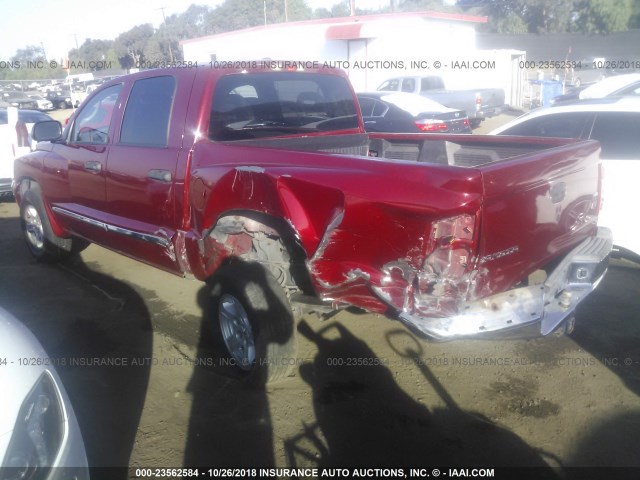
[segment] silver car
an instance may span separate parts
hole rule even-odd
[[[50,358],[34,335],[20,322],[5,310],[0,307],[0,385],[3,391],[0,398],[0,479],[89,479],[89,473],[83,439],[70,401]]]

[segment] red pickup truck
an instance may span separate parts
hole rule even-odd
[[[36,123],[32,136],[40,141],[37,150],[16,160],[13,190],[20,209],[26,243],[37,259],[50,262],[77,253],[91,241],[178,275],[197,278],[211,283],[211,319],[232,359],[249,376],[271,379],[286,375],[295,351],[295,320],[298,313],[354,306],[401,320],[417,333],[440,339],[530,331],[545,335],[571,324],[576,305],[590,293],[604,274],[611,245],[611,232],[596,227],[600,198],[601,171],[597,141],[460,135],[365,133],[356,97],[344,73],[331,69],[287,71],[256,64],[246,69],[160,69],[124,76],[106,83],[85,100],[64,128],[57,122]]]

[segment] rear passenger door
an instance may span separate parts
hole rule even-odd
[[[136,80],[131,86],[124,110],[121,124],[115,134],[115,140],[108,157],[106,172],[106,212],[113,229],[120,237],[117,241],[118,249],[157,266],[174,271],[176,266],[171,241],[182,220],[182,192],[185,172],[176,172],[179,155],[189,153],[182,151],[182,138],[191,87],[179,84],[192,82],[193,75],[156,75]]]

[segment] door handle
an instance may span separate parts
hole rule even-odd
[[[101,162],[95,161],[86,161],[84,165],[84,169],[87,171],[94,173],[100,173],[102,169],[102,166]]]
[[[158,181],[164,183],[171,183],[172,179],[172,175],[170,171],[166,170],[155,169],[149,171],[147,175],[149,179]]]

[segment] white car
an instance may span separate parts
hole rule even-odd
[[[586,88],[579,93],[578,98],[583,99],[602,98],[617,95],[636,95],[640,94],[640,73],[630,73],[632,74],[615,75],[604,79]]]
[[[32,139],[31,134],[32,127],[36,122],[48,120],[52,120],[51,116],[36,110],[17,110],[17,116],[18,122],[15,127],[9,124],[9,118],[8,109],[0,107],[0,196],[11,194],[11,184],[13,177],[13,164],[15,158],[34,150],[37,142]]]
[[[37,104],[37,109],[41,111],[46,111],[53,110],[54,107],[52,102],[49,100],[45,98],[40,95],[29,95],[29,97],[35,100]]]
[[[559,106],[534,110],[494,130],[490,134],[542,137],[561,137],[599,140],[602,148],[601,157],[604,168],[603,197],[603,204],[598,223],[611,229],[615,245],[613,253],[640,261],[640,224],[635,220],[638,216],[636,193],[637,182],[640,177],[640,97],[610,97],[601,99],[585,100]]]
[[[0,478],[57,480],[62,479],[89,479],[89,473],[83,439],[70,401],[50,358],[34,335],[20,322],[5,310],[0,307],[0,384],[4,392],[0,397]]]

